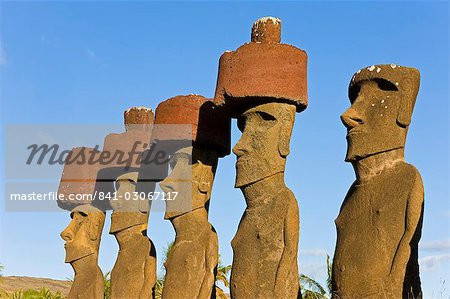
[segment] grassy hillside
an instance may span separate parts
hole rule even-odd
[[[45,287],[54,293],[60,291],[63,296],[66,297],[70,289],[71,281],[57,280],[45,278],[26,277],[18,276],[3,276],[1,283],[1,288],[10,293],[16,290],[23,289],[23,290],[32,289],[38,290]]]

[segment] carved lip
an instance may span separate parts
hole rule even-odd
[[[65,249],[66,248],[74,247],[74,244],[73,246],[72,241],[66,241],[66,243],[64,245]]]
[[[347,136],[355,135],[356,134],[363,133],[363,130],[357,127],[355,127],[353,128],[349,130],[348,129]]]
[[[238,158],[237,157],[236,164],[241,163],[241,164],[245,162],[246,160],[247,159],[243,156],[242,156]]]

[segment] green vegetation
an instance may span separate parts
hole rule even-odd
[[[111,284],[110,271],[109,271],[105,274],[104,275],[104,286],[105,284],[104,293],[104,299],[109,299],[110,297],[111,288]]]
[[[299,282],[302,295],[302,299],[331,299],[332,289],[331,281],[332,273],[332,263],[330,262],[330,258],[327,254],[327,273],[328,275],[327,280],[327,284],[326,288],[319,283],[313,279],[303,274],[299,274]]]
[[[1,285],[3,273],[4,266],[1,263],[0,265],[0,298],[8,298],[5,296],[8,296],[7,292],[2,288],[1,289]]]
[[[229,288],[230,284],[229,286],[228,276],[231,270],[231,265],[224,266],[221,261],[220,258],[220,254],[217,268],[216,279],[216,283],[215,287],[216,293],[216,297],[220,299],[225,299],[229,298],[226,294],[217,284],[218,282],[222,282],[226,288]]]
[[[4,298],[17,299],[64,299],[64,298],[59,291],[55,293],[53,293],[48,289],[44,287],[39,290],[27,289],[29,290],[18,290],[10,294],[6,297]]]

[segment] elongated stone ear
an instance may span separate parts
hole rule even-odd
[[[210,183],[208,182],[200,182],[199,185],[199,191],[203,193],[208,193],[208,192],[210,188]]]
[[[105,216],[105,213],[98,209],[90,205],[83,205],[81,208],[80,213],[84,214],[84,217],[86,217],[85,224],[83,224],[87,226],[88,234],[89,237],[91,241],[94,241],[101,238],[101,232],[103,228],[103,224]]]
[[[214,149],[206,147],[194,146],[192,153],[192,164],[196,163],[200,164],[196,167],[201,167],[201,172],[199,175],[200,181],[198,185],[198,190],[202,193],[207,194],[209,197],[212,187],[211,183],[214,179],[214,175],[216,170],[218,159],[219,153]]]
[[[278,146],[279,154],[283,157],[287,157],[290,152],[290,140],[292,132],[293,125],[295,118],[295,108],[288,109],[292,107],[282,107],[280,115],[280,123],[281,121],[279,136]]]
[[[401,82],[400,82],[403,86],[399,87],[404,93],[402,96],[397,117],[397,123],[403,127],[407,127],[411,123],[411,119],[416,99],[419,90],[420,82],[420,74],[419,70],[412,68],[408,68],[409,73],[407,78]]]
[[[210,185],[209,181],[206,181],[208,176],[208,167],[203,162],[199,161],[198,163],[201,164],[197,167],[202,167],[200,179],[200,181],[198,185],[198,188],[201,193],[208,194],[208,193],[210,190]],[[207,156],[207,152],[206,155],[204,156]]]
[[[282,157],[286,157],[289,155],[290,151],[290,135],[284,128],[280,129],[279,152]]]
[[[90,218],[90,220],[88,220],[88,232],[90,240],[93,241],[97,240],[98,236],[97,237],[98,233],[99,225],[98,221],[94,221],[98,219],[95,219],[93,222]],[[92,215],[88,215],[87,217],[89,217],[98,218],[96,217],[98,216],[90,214]]]

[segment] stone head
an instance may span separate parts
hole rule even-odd
[[[66,263],[70,263],[98,252],[105,215],[102,211],[88,204],[75,207],[71,214],[72,219],[68,226],[61,232],[61,238],[65,241],[66,259]]]
[[[139,172],[135,169],[128,172],[120,175],[114,182],[115,198],[111,202],[111,206],[114,211],[131,212],[149,212],[150,207],[149,202],[147,199],[148,194],[138,194],[136,190],[138,181]]]
[[[392,65],[375,65],[358,71],[353,77],[349,87],[349,98],[352,106],[342,114],[341,119],[348,131],[347,137],[348,147],[346,161],[352,161],[364,158],[371,155],[395,149],[404,148],[406,137],[419,87],[420,74],[417,69]]]
[[[160,184],[161,188],[168,194],[178,192],[175,201],[166,201],[166,218],[171,218],[181,214],[204,206],[208,209],[208,204],[211,194],[215,171],[218,163],[218,158],[227,155],[230,151],[230,129],[231,123],[230,119],[222,114],[218,109],[214,109],[212,101],[201,96],[192,94],[185,96],[178,96],[167,100],[159,104],[156,110],[155,126],[152,136],[157,144],[171,144],[167,148],[170,152],[170,167],[172,171]],[[190,130],[179,130],[175,125],[186,125]]]
[[[235,187],[239,188],[256,182],[280,172],[284,172],[286,159],[290,151],[289,144],[294,122],[296,109],[295,105],[284,103],[265,103],[253,107],[243,112],[237,119],[238,126],[242,133],[241,137],[232,150],[237,157],[236,169],[237,173]]]
[[[216,151],[196,146],[191,146],[180,149],[171,155],[170,164],[171,172],[160,184],[163,191],[169,194],[172,193],[172,199],[174,191],[178,193],[174,201],[167,201],[167,208],[166,219],[173,215],[178,215],[186,211],[193,210],[197,208],[204,207],[208,208],[208,205],[211,195],[215,172],[218,161],[218,155]]]

